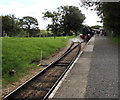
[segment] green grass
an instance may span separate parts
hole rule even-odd
[[[116,37],[111,37],[112,41],[116,44],[120,46],[120,38]]]
[[[60,37],[52,38],[54,37],[44,38],[20,38],[6,37],[2,38],[2,80],[3,86],[4,86],[18,80],[26,74],[30,69],[39,68],[35,65],[37,64],[30,64],[32,60],[39,60],[41,55],[41,49],[43,53],[43,58],[45,58],[49,56],[57,50],[62,47],[66,45],[69,38],[73,38],[74,36],[71,37]],[[13,69],[16,70],[16,74],[14,76],[10,76],[8,73],[8,72]]]

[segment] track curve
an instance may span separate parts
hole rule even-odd
[[[29,100],[36,99],[41,99],[43,100],[47,99],[47,98],[52,91],[64,75],[69,68],[70,66],[76,58],[79,52],[80,52],[80,48],[81,44],[80,42],[76,43],[72,43],[71,45],[63,55],[57,60],[48,66],[43,70],[36,75],[32,78],[23,84],[15,90],[3,98],[3,100],[20,100],[18,99],[22,100],[31,99]]]

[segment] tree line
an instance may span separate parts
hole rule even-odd
[[[108,34],[115,37],[119,37],[120,35],[120,2],[101,2],[99,1],[95,2],[95,0],[85,0],[82,2],[82,6],[86,7],[86,8],[95,6],[95,9],[93,10],[96,10],[99,17],[100,15],[101,21],[102,23],[103,21],[103,26],[107,33]]]
[[[52,23],[53,24],[48,24],[47,29],[48,34],[51,34],[53,36],[70,35],[74,34],[77,35],[77,34],[83,26],[83,24],[82,24],[85,19],[85,15],[81,13],[81,9],[80,11],[79,8],[75,6],[59,6],[56,11],[52,11],[46,10],[43,12],[43,18],[44,20],[51,19]],[[36,18],[30,16],[26,16],[20,19],[21,18],[16,18],[15,15],[4,15],[1,16],[2,18],[2,36],[11,36],[9,37],[18,36],[23,36],[28,37],[35,36],[39,36],[41,35],[40,30],[38,26],[38,22]]]
[[[25,37],[35,36],[38,32],[39,34],[40,29],[39,31],[38,23],[37,19],[30,16],[26,16],[21,19],[17,18],[13,15],[4,15],[6,16],[1,16],[2,18],[2,36],[7,36],[11,37],[18,36],[27,36]]]
[[[51,19],[52,23],[53,24],[48,24],[47,29],[49,35],[56,36],[67,35],[71,35],[74,33],[76,36],[78,31],[79,32],[83,26],[83,24],[82,24],[85,19],[85,15],[80,12],[82,11],[78,9],[80,8],[73,6],[59,6],[56,11],[51,11],[47,10],[43,12],[43,19],[48,20],[46,19]],[[101,22],[103,22],[103,26],[105,30],[109,35],[114,36],[120,36],[120,27],[119,29],[120,23],[120,10],[119,12],[120,6],[120,2],[94,2],[94,0],[83,0],[82,5],[85,7],[91,7],[95,5],[95,9],[93,10],[96,10],[99,17],[100,15],[101,19]],[[30,16],[26,16],[21,19],[17,18],[13,15],[4,15],[6,16],[0,16],[0,18],[2,17],[2,36],[25,36],[29,37],[34,36],[39,36],[41,35],[40,30],[38,26],[38,22],[37,19]]]

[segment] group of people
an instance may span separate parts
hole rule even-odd
[[[105,31],[104,30],[100,30],[98,33],[98,36],[106,36],[107,35]]]

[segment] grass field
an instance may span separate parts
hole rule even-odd
[[[45,38],[13,38],[6,37],[2,38],[2,79],[3,86],[11,83],[17,80],[27,73],[28,70],[32,68],[32,69],[37,68],[36,64],[30,64],[32,60],[39,60],[41,55],[41,49],[43,53],[43,58],[45,58],[47,57],[60,48],[66,45],[67,42],[69,38],[73,38],[71,37],[66,37],[68,38],[63,37],[59,37],[55,38],[51,37]],[[8,72],[13,69],[17,72],[16,73],[14,76],[10,76],[8,73]]]
[[[116,37],[112,37],[113,42],[118,45],[120,46],[120,38]]]

